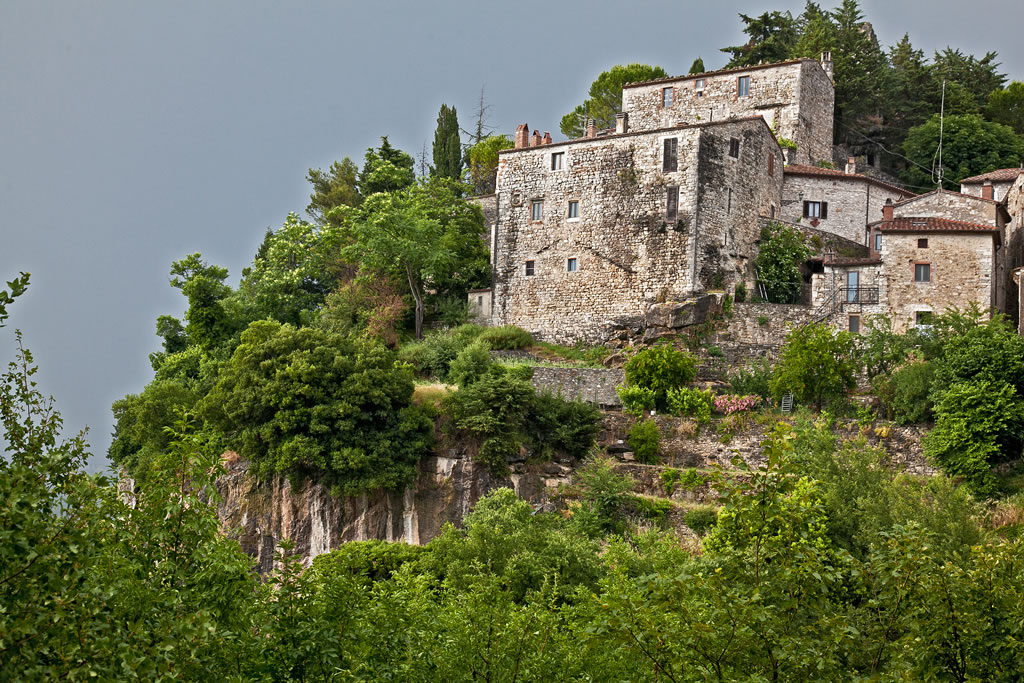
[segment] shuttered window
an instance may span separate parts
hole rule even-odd
[[[678,166],[677,155],[677,138],[668,138],[664,139],[663,172],[672,172],[677,171]]]
[[[679,192],[678,187],[668,187],[666,191],[666,219],[671,221],[676,219],[678,211],[678,202]]]

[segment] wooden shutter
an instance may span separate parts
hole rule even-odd
[[[663,172],[672,172],[677,171],[678,166],[677,147],[677,138],[665,138],[664,143],[663,168]]]
[[[820,206],[821,206],[820,211],[820,218],[825,219],[828,217],[827,207],[828,209],[828,203],[823,201]]]
[[[810,202],[808,201],[804,201],[803,204],[803,217],[809,217],[809,206]]]
[[[673,220],[676,218],[678,210],[678,187],[668,187],[666,197],[666,218],[669,220]]]

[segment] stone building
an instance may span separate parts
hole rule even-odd
[[[628,85],[623,89],[622,110],[628,114],[631,131],[649,131],[690,124],[715,122],[734,117],[761,116],[780,137],[795,143],[796,151],[788,161],[811,165],[832,159],[834,94],[831,55],[824,52],[821,61],[805,59],[661,79]]]
[[[878,219],[886,200],[895,202],[914,197],[913,193],[902,188],[857,172],[856,159],[850,158],[844,171],[805,165],[790,165],[785,167],[781,217],[786,222],[807,224],[820,230],[832,233],[861,244],[867,244],[866,224]]]
[[[518,325],[548,340],[567,341],[600,339],[615,318],[642,315],[650,305],[748,279],[761,217],[775,216],[781,198],[783,154],[762,116],[683,125],[651,130],[629,130],[622,115],[617,132],[601,135],[591,128],[585,138],[556,144],[521,125],[516,133],[515,148],[500,152],[497,181],[498,221],[493,245],[495,280],[492,323]]]
[[[1020,175],[1024,174],[1024,169],[1016,168],[1010,168],[996,170],[991,172],[974,176],[961,180],[961,194],[976,196],[1001,201],[1006,197],[1008,192]]]
[[[1004,280],[1006,289],[1006,313],[1017,323],[1019,331],[1024,335],[1024,291],[1021,287],[1021,279],[1024,274],[1024,173],[1020,173],[1007,190],[1002,203],[1010,220],[1004,228],[1004,252],[1003,261],[1005,272],[1010,276]]]

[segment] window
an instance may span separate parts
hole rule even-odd
[[[706,80],[703,78],[695,79],[694,86],[698,94],[698,96],[702,95],[703,90],[705,89],[706,84]]]
[[[930,327],[933,323],[933,311],[917,311],[915,315],[915,324],[919,327]]]
[[[677,148],[678,142],[677,138],[667,138],[664,140],[663,161],[663,172],[672,172],[677,171],[678,167],[677,158]]]
[[[750,76],[740,76],[737,80],[737,95],[741,97],[749,95],[750,83]]]
[[[535,260],[527,260],[525,263],[525,276],[531,276],[535,275]]]
[[[672,107],[673,101],[674,87],[667,87],[662,89],[662,106],[665,108]]]
[[[533,200],[531,203],[531,221],[541,221],[543,216],[543,200]]]
[[[873,153],[867,153],[866,157],[867,163],[867,165],[873,167],[875,164],[874,158],[875,158]]]
[[[847,303],[857,303],[859,300],[859,271],[849,271],[846,276],[847,290]]]
[[[568,202],[568,212],[567,217],[570,219],[574,219],[579,217],[579,202],[574,200]]]
[[[774,154],[770,153],[768,157],[768,176],[774,176],[775,163],[775,159]]]
[[[729,145],[729,156],[733,158],[739,158],[740,143],[739,139],[735,138],[730,138]]]
[[[577,258],[573,257],[567,259],[567,272],[577,272],[578,268],[578,263]]]
[[[776,208],[774,204],[770,204],[769,220],[770,219],[774,219],[775,217]]]
[[[848,331],[855,334],[859,334],[860,328],[860,315],[850,315],[848,321]]]
[[[477,297],[477,306],[482,309],[483,301],[483,297],[482,295]]]
[[[666,190],[666,220],[673,221],[676,219],[678,211],[678,198],[679,194],[678,187],[668,187]]]
[[[822,219],[827,218],[827,202],[811,201],[803,201],[803,217],[808,218],[818,218]]]
[[[925,283],[930,282],[930,263],[916,263],[914,269],[914,282]]]
[[[880,252],[882,247],[882,237],[881,233],[875,233],[874,238],[874,249],[876,252]]]
[[[918,239],[918,245],[917,243],[918,248],[928,248],[928,239],[926,238],[922,238]]]
[[[564,152],[551,153],[551,170],[555,171],[564,169]]]

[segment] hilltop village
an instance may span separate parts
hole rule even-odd
[[[819,321],[856,333],[867,316],[886,314],[897,332],[927,325],[935,313],[972,306],[1003,312],[1019,325],[1024,301],[1019,294],[1024,255],[1020,227],[1024,219],[1024,171],[1011,167],[964,179],[959,193],[940,189],[918,195],[881,170],[876,154],[851,155],[832,143],[834,91],[831,53],[822,53],[820,60],[802,59],[627,84],[614,129],[598,130],[591,122],[582,138],[558,143],[523,124],[515,130],[514,147],[500,153],[495,194],[478,198],[489,218],[493,287],[469,292],[469,303],[478,322],[520,326],[542,339],[565,343],[606,341],[623,325],[641,331],[651,308],[713,292],[753,298],[765,287],[754,264],[762,228],[771,222],[794,226],[817,251],[803,266],[804,286],[785,316],[792,323]]]

